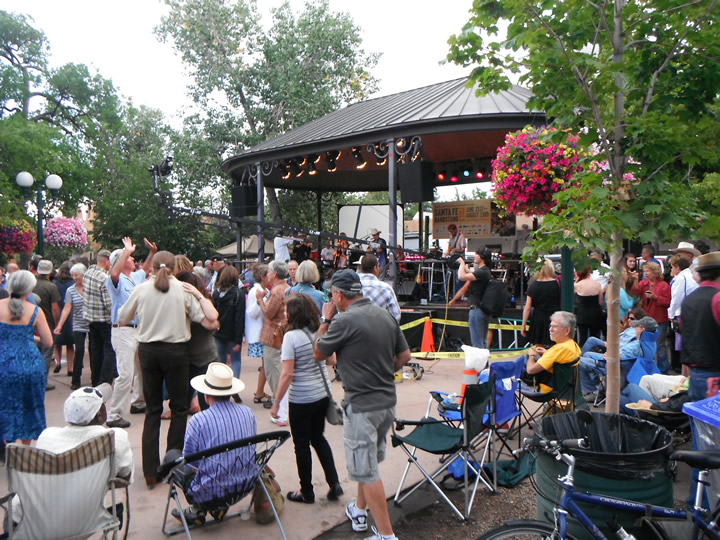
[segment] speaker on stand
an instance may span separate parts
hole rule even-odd
[[[420,285],[416,281],[412,280],[413,281],[404,281],[399,283],[397,293],[398,301],[418,303],[420,299],[422,291]]]
[[[434,167],[432,163],[417,160],[404,164],[398,166],[398,177],[402,201],[404,203],[430,201],[434,200]]]
[[[231,195],[230,216],[236,218],[253,217],[257,215],[257,190],[256,186],[248,185],[242,185],[231,187]]]

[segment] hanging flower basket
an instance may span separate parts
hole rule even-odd
[[[27,221],[11,219],[3,219],[0,223],[0,252],[8,257],[18,254],[32,252],[37,242],[37,236],[32,226]]]
[[[71,218],[60,217],[48,219],[45,226],[44,235],[45,241],[50,245],[62,248],[83,248],[87,243],[87,232],[81,221]]]
[[[497,158],[492,162],[492,191],[496,203],[510,214],[515,215],[522,213],[534,215],[543,215],[549,213],[554,207],[553,195],[567,187],[572,181],[573,175],[582,170],[580,160],[584,155],[578,146],[578,138],[576,134],[568,133],[564,142],[558,143],[551,140],[552,135],[556,133],[554,128],[528,126],[522,130],[506,135],[506,144],[498,150]]]

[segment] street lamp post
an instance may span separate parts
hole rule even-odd
[[[37,218],[37,253],[44,257],[43,221],[44,217],[44,196],[42,186],[38,185],[37,190],[36,204],[38,213]],[[34,183],[34,177],[29,172],[23,171],[16,175],[16,183],[22,188],[23,192],[27,197],[27,193]],[[46,187],[54,194],[61,188],[63,183],[61,177],[55,174],[51,174],[46,177],[45,183]]]

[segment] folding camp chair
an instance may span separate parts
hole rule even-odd
[[[105,539],[111,532],[114,539],[122,525],[116,514],[116,485],[114,461],[114,433],[110,431],[63,453],[58,454],[23,445],[9,444],[6,450],[6,460],[9,494],[0,499],[0,503],[7,503],[7,527],[10,539],[43,538],[63,539],[70,538],[77,539],[86,538],[101,530]],[[112,503],[109,512],[106,508],[105,499],[109,490]]]
[[[640,356],[621,361],[621,386],[623,389],[626,385],[626,379],[633,368],[638,363],[642,368],[644,374],[660,373],[655,364],[655,357],[657,349],[657,344],[658,332],[645,331],[641,334],[640,341]],[[597,360],[595,371],[601,384],[593,403],[593,407],[599,407],[605,402],[606,388],[606,360]]]
[[[394,447],[400,446],[409,458],[408,469],[410,464],[417,466],[424,479],[400,497],[403,485],[407,477],[407,468],[402,478],[393,502],[398,505],[427,482],[434,488],[461,519],[465,520],[469,515],[478,485],[481,481],[491,492],[495,491],[481,465],[485,458],[477,459],[471,444],[476,437],[488,428],[487,413],[492,397],[494,377],[486,383],[466,386],[458,427],[443,421],[426,417],[419,421],[409,421],[396,419],[391,439]],[[436,480],[456,460],[462,460],[464,475],[464,507],[462,512],[451,502]],[[436,455],[449,456],[441,459],[441,467],[429,474],[420,464],[414,455],[418,450]],[[398,433],[406,426],[417,426],[410,434],[403,436]],[[474,474],[475,478],[473,484],[470,477]]]
[[[273,431],[215,446],[186,456],[182,456],[168,463],[162,464],[158,470],[158,476],[162,478],[168,475],[169,490],[163,520],[162,532],[167,536],[175,535],[184,531],[188,539],[191,539],[190,530],[200,526],[187,523],[178,491],[182,491],[180,475],[170,474],[173,470],[201,460],[212,459],[219,454],[239,449],[254,448],[255,456],[251,464],[252,470],[248,471],[241,457],[241,452],[236,453],[237,457],[226,470],[225,474],[246,478],[249,471],[253,479],[246,481],[238,481],[237,491],[226,494],[221,500],[216,499],[207,503],[194,505],[208,511],[214,510],[219,506],[231,506],[253,492],[253,489],[261,488],[268,500],[283,539],[286,537],[276,509],[264,484],[260,479],[262,472],[275,451],[280,446],[290,437],[289,431]],[[182,526],[171,530],[167,526],[171,500],[175,500]],[[247,510],[225,515],[224,518],[230,518],[250,512]],[[218,519],[205,524],[204,526],[220,522]],[[187,502],[194,504],[192,500],[186,495]]]
[[[543,393],[521,382],[519,388],[520,406],[523,417],[523,425],[530,425],[538,419],[552,414],[568,412],[581,409],[590,409],[583,397],[579,381],[579,358],[574,361],[562,364],[553,364],[553,381],[552,390],[547,393]],[[534,411],[530,411],[528,401],[540,406]]]

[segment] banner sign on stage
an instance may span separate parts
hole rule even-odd
[[[447,228],[449,224],[455,223],[466,238],[477,238],[486,237],[492,234],[491,225],[492,217],[491,200],[485,199],[475,200],[433,203],[433,219],[432,234],[433,238],[450,238]]]

